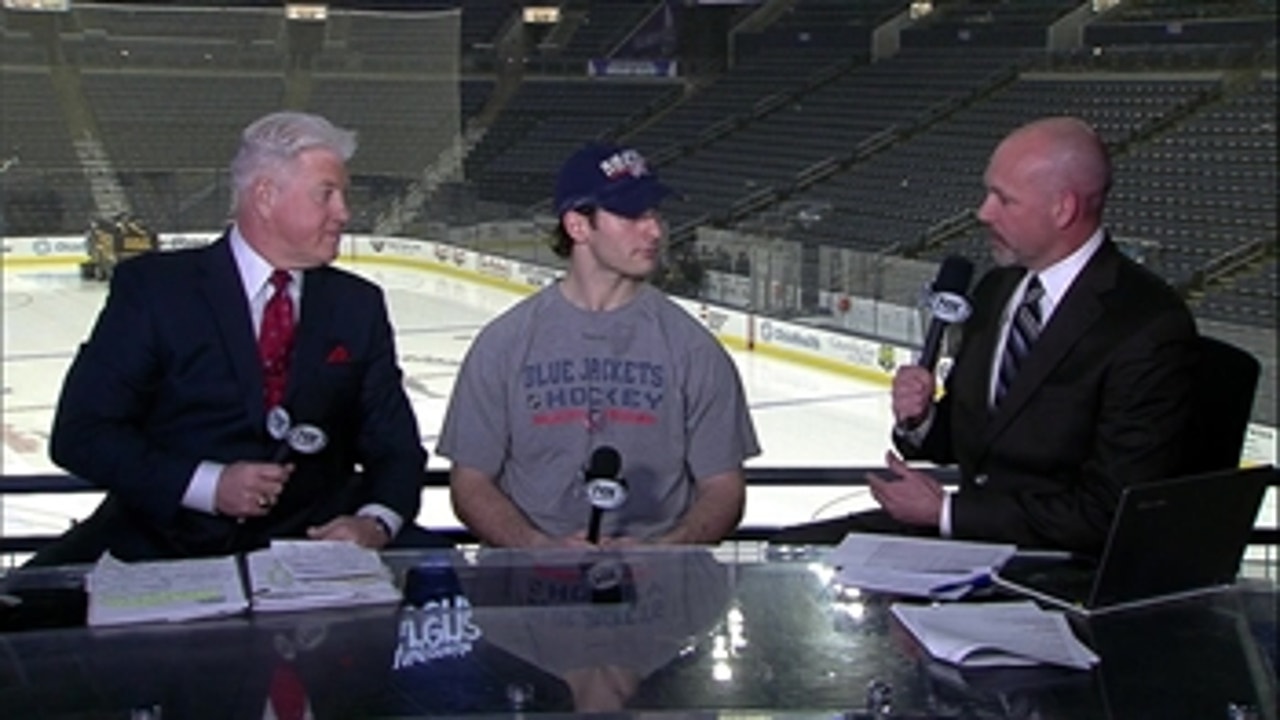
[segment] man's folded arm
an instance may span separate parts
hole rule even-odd
[[[472,534],[485,544],[501,547],[532,547],[547,544],[551,539],[536,528],[512,500],[499,489],[492,477],[479,470],[455,463],[450,474],[450,496],[455,513]]]
[[[695,496],[691,505],[672,530],[659,538],[657,542],[665,544],[702,544],[717,543],[734,531],[740,522],[745,508],[745,477],[741,468],[717,474],[699,481],[695,484]]]

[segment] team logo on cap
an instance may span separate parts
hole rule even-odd
[[[625,176],[637,178],[642,177],[648,174],[647,164],[643,156],[635,150],[627,149],[614,154],[602,161],[598,167],[608,180],[613,181]]]

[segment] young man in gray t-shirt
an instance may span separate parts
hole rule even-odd
[[[456,514],[483,543],[501,546],[717,542],[738,526],[746,499],[742,462],[760,452],[736,367],[714,337],[685,311],[645,281],[658,265],[663,228],[656,207],[671,191],[652,174],[637,151],[608,145],[587,145],[567,161],[558,175],[555,204],[560,216],[556,251],[570,262],[565,277],[516,305],[484,328],[468,352],[452,396],[437,451],[452,460],[451,493]],[[613,509],[593,511],[583,472],[601,448],[614,448],[621,461],[618,475],[625,483],[625,501]],[[599,521],[598,536],[588,537],[594,511]]]

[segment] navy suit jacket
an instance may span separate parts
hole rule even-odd
[[[105,547],[126,559],[216,554],[264,545],[271,537],[304,536],[306,528],[355,511],[366,502],[381,503],[412,523],[418,511],[426,461],[415,418],[404,391],[385,303],[380,289],[368,281],[330,266],[304,271],[300,316],[284,403],[294,422],[316,424],[328,434],[328,444],[316,455],[292,455],[296,469],[269,515],[245,523],[184,508],[181,501],[199,461],[267,461],[280,444],[267,434],[262,397],[263,380],[250,312],[227,237],[207,247],[144,255],[120,264],[114,272],[110,293],[87,342],[80,349],[66,377],[54,422],[50,455],[61,467],[109,491],[93,518]]]
[[[1192,374],[1197,357],[1195,324],[1184,302],[1164,281],[1129,259],[1108,238],[1089,261],[1054,311],[1000,406],[992,412],[988,401],[993,359],[1002,328],[1001,317],[1025,270],[1001,267],[986,274],[974,291],[974,313],[968,320],[931,427],[919,448],[894,438],[906,457],[959,466],[962,484],[952,499],[952,536],[1095,553],[1103,546],[1122,489],[1127,485],[1180,475],[1192,409]]]

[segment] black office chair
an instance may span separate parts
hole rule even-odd
[[[1187,460],[1186,474],[1195,474],[1239,467],[1241,456],[1262,365],[1254,356],[1240,348],[1216,338],[1201,336],[1199,344],[1200,357],[1195,373],[1193,395],[1192,441],[1196,447]]]

